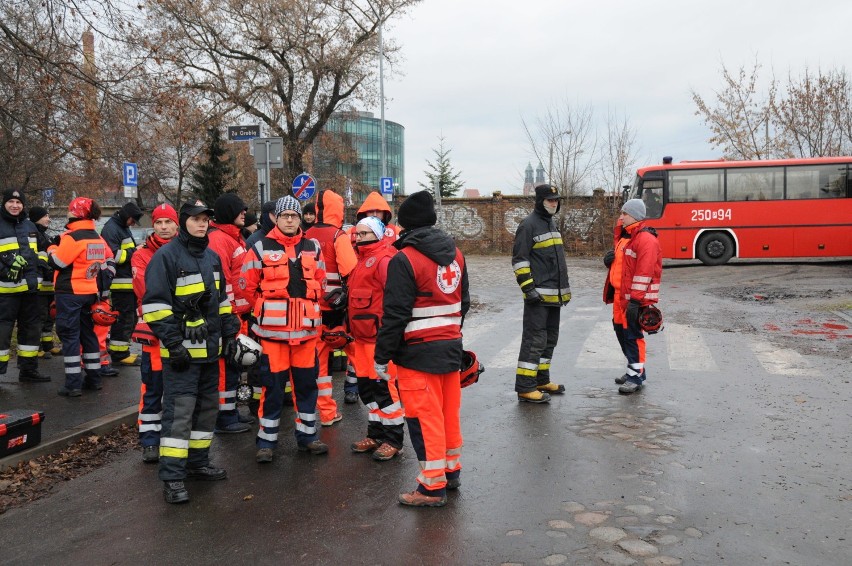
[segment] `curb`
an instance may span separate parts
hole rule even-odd
[[[81,424],[66,431],[58,437],[27,450],[0,459],[0,472],[13,467],[21,462],[33,459],[49,454],[58,453],[70,444],[86,436],[93,434],[102,434],[108,432],[122,424],[135,425],[138,417],[138,406],[134,405],[129,407]]]

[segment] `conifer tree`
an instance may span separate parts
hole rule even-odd
[[[440,135],[438,148],[433,149],[436,159],[435,164],[427,160],[428,170],[424,171],[429,183],[418,182],[420,186],[434,194],[434,189],[436,185],[440,188],[440,194],[442,198],[453,197],[463,188],[464,182],[459,180],[462,174],[461,171],[456,172],[451,163],[449,155],[452,150],[444,145],[445,138]]]
[[[208,129],[209,143],[206,150],[206,160],[198,164],[193,171],[190,186],[194,195],[208,206],[212,206],[216,199],[226,191],[234,177],[233,158],[229,154],[223,142],[218,126]]]

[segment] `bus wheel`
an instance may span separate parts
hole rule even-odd
[[[734,255],[734,243],[731,237],[727,233],[721,232],[711,232],[701,237],[697,245],[697,258],[706,265],[720,265],[725,263]]]

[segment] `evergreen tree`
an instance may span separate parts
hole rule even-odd
[[[427,184],[420,182],[418,184],[425,189],[434,194],[434,187],[437,185],[440,189],[440,194],[442,198],[453,197],[463,188],[464,182],[459,180],[462,174],[461,170],[457,172],[453,169],[449,156],[451,149],[444,146],[445,137],[439,136],[439,148],[433,149],[436,159],[435,164],[427,160],[427,164],[430,170],[424,171],[429,183]]]
[[[209,138],[209,143],[206,150],[207,160],[198,164],[194,169],[190,186],[194,195],[207,205],[212,207],[217,198],[224,193],[234,177],[233,157],[229,156],[226,147],[223,142],[219,128],[214,126],[208,130]]]

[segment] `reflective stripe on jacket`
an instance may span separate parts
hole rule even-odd
[[[562,238],[551,216],[533,210],[519,225],[516,231],[513,248],[512,267],[518,284],[525,295],[533,290],[538,291],[545,305],[560,306],[568,303],[570,299],[570,286]]]
[[[131,259],[136,250],[136,243],[129,228],[117,211],[105,224],[101,231],[101,236],[110,248],[115,259],[116,267],[116,274],[111,283],[110,291],[129,292],[133,290],[132,279]]]
[[[93,220],[76,220],[67,225],[68,230],[61,235],[59,245],[48,247],[48,263],[55,271],[55,292],[81,295],[98,293],[98,278],[100,271],[108,265],[110,269],[115,269],[112,263],[113,255],[106,242],[97,234]]]

